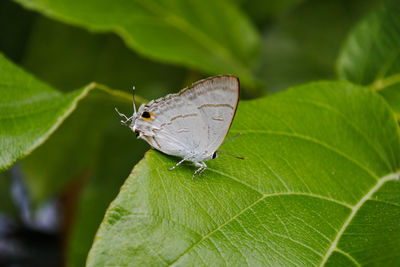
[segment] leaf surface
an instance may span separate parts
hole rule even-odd
[[[137,265],[212,265],[336,265],[346,263],[354,265],[374,264],[388,265],[400,262],[400,225],[400,182],[399,178],[400,156],[400,140],[396,122],[388,105],[377,94],[345,82],[319,82],[305,85],[262,99],[240,103],[230,134],[243,133],[241,137],[223,145],[223,150],[248,157],[244,162],[224,155],[206,163],[209,167],[200,178],[190,179],[195,168],[187,163],[171,172],[167,170],[178,160],[153,150],[148,152],[145,157],[134,169],[118,196],[110,206],[99,230],[87,261],[88,266],[128,265],[133,262]]]

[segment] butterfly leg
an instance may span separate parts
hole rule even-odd
[[[192,182],[194,178],[198,173],[199,177],[201,176],[201,175],[207,167],[207,165],[203,162],[196,162],[195,165],[196,166],[200,167],[194,172],[194,173],[192,177]]]
[[[181,164],[182,163],[187,160],[188,160],[188,158],[184,158],[177,163],[177,164],[167,170],[171,171]]]

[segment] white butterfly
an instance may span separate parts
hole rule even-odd
[[[184,158],[169,170],[171,170],[185,161],[192,162],[195,166],[199,167],[192,176],[192,180],[198,174],[200,175],[207,167],[205,161],[216,158],[221,151],[216,151],[222,143],[228,132],[232,122],[238,105],[240,86],[238,77],[230,75],[221,75],[202,80],[195,83],[190,87],[182,90],[176,94],[170,94],[162,98],[152,101],[147,104],[142,104],[136,112],[135,102],[133,100],[134,114],[129,118],[117,111],[125,120],[121,121],[122,124],[130,127],[137,137],[145,140],[154,148],[166,154]]]

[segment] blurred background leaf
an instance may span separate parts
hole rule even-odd
[[[370,14],[354,27],[348,37],[341,52],[338,62],[339,77],[359,84],[370,86],[372,90],[378,91],[387,101],[396,113],[400,115],[400,6],[398,1],[392,0],[386,0],[379,8]]]
[[[203,71],[208,74],[231,73],[240,76],[243,82],[253,87],[256,85],[256,80],[251,71],[257,56],[259,37],[248,19],[229,1],[192,1],[178,0],[161,2],[153,0],[138,0],[134,1],[122,0],[110,2],[106,1],[70,1],[62,0],[52,1],[30,0],[17,0],[17,2],[28,8],[36,10],[48,16],[64,22],[82,26],[94,31],[103,32],[113,32],[119,34],[124,40],[128,46],[142,54],[157,60],[179,64]]]
[[[351,27],[361,16],[375,7],[381,1],[377,0],[356,0],[352,1],[342,0],[308,0],[297,4],[282,14],[278,19],[263,30],[262,59],[262,63],[259,68],[256,75],[262,79],[268,87],[269,92],[274,92],[309,81],[325,79],[332,79],[336,77],[335,63],[339,50],[348,31]]]
[[[241,161],[229,156],[222,156],[207,163],[209,167],[200,178],[190,179],[195,169],[191,164],[183,164],[173,171],[167,169],[176,163],[177,159],[153,150],[148,152],[145,157],[136,167],[109,208],[97,234],[88,258],[88,266],[124,266],[132,264],[144,266],[186,266],[190,265],[223,266],[267,266],[272,265],[287,266],[296,265],[318,266],[327,262],[337,267],[344,259],[357,265],[394,265],[400,262],[400,226],[398,222],[400,218],[400,138],[397,125],[388,106],[377,94],[347,82],[320,82],[303,85],[269,97],[240,103],[230,134],[243,133],[241,137],[224,145],[222,150],[238,155],[245,155],[247,160]]]

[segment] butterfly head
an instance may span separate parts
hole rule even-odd
[[[132,116],[128,118],[125,114],[120,113],[115,107],[115,109],[119,115],[124,119],[121,120],[121,124],[129,127],[134,132],[135,132],[137,138],[141,138],[140,137],[149,135],[149,134],[151,123],[154,118],[154,114],[148,110],[147,109],[146,105],[141,105],[138,110],[136,109],[134,91],[135,91],[135,87],[133,87],[133,112]]]
[[[137,112],[134,113],[131,120],[130,119],[130,124],[128,125],[136,135],[138,138],[143,135],[148,135],[151,130],[151,123],[154,118],[154,114],[151,112],[146,110],[145,105],[142,105]]]

